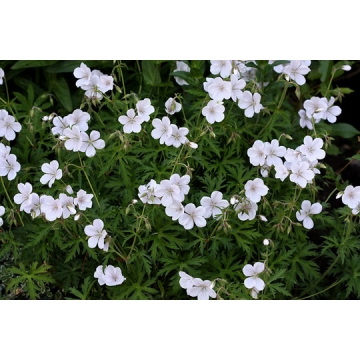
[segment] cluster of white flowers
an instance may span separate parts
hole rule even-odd
[[[286,64],[282,64],[275,66],[274,67],[274,71],[278,72],[276,73],[284,74],[286,80],[288,81],[292,80],[298,84],[299,85],[304,85],[306,81],[305,76],[303,75],[307,75],[311,70],[309,67],[312,61],[308,60],[293,60]],[[275,61],[271,61],[269,63],[271,64]]]
[[[27,182],[26,184],[20,183],[17,185],[19,193],[14,196],[14,202],[20,206],[20,210],[32,215],[32,219],[42,215],[49,221],[54,221],[59,218],[67,219],[71,215],[75,215],[76,211],[75,207],[77,206],[79,210],[84,210],[92,207],[92,202],[93,194],[88,194],[82,189],[77,192],[77,196],[75,198],[67,195],[64,193],[60,193],[57,199],[51,196],[44,194],[39,196],[37,193],[32,192],[33,188],[31,184]],[[69,194],[74,193],[69,185],[66,189]]]
[[[5,208],[4,206],[0,206],[0,226],[4,225],[3,224],[3,220],[2,217],[5,213]]]
[[[265,264],[260,262],[256,262],[254,265],[248,264],[244,266],[243,271],[244,275],[247,276],[247,277],[244,282],[245,287],[251,290],[251,296],[256,299],[259,292],[263,290],[265,288],[265,284],[263,280],[257,276],[265,270]]]
[[[202,113],[209,123],[220,122],[224,119],[224,114],[225,108],[223,105],[223,100],[227,100],[231,98],[233,102],[238,102],[238,106],[245,111],[244,112],[245,116],[250,118],[254,116],[255,113],[259,113],[263,107],[260,102],[261,100],[261,95],[256,92],[253,94],[249,91],[241,91],[246,87],[246,82],[250,80],[255,81],[253,76],[248,76],[253,68],[249,68],[242,62],[235,60],[212,60],[211,63],[210,72],[215,75],[220,74],[220,77],[212,78],[206,78],[206,82],[203,85],[204,89],[209,95],[211,99],[202,110]],[[228,80],[223,80],[228,78]]]
[[[12,149],[8,146],[6,146],[2,143],[0,143],[0,176],[7,176],[8,180],[10,181],[14,179],[15,179],[16,175],[20,170],[21,166],[19,162],[17,162],[17,158],[16,155],[10,153]]]
[[[187,291],[187,295],[198,298],[198,300],[209,300],[209,297],[216,298],[216,294],[213,288],[215,283],[208,280],[203,280],[199,278],[194,278],[182,271],[179,272],[180,278],[179,282],[181,287]]]
[[[115,267],[111,265],[107,265],[104,270],[102,265],[99,265],[96,269],[95,273],[94,274],[94,278],[97,278],[99,283],[101,286],[105,284],[108,286],[114,286],[122,284],[126,279],[122,274],[121,270],[119,267]]]
[[[138,196],[143,203],[156,204],[162,204],[165,208],[165,213],[175,221],[177,220],[185,229],[192,229],[195,225],[198,227],[205,227],[207,218],[211,217],[218,219],[225,208],[229,206],[229,202],[222,198],[222,193],[218,191],[213,191],[210,197],[204,196],[200,201],[200,206],[190,203],[183,206],[183,202],[190,189],[189,185],[190,179],[189,175],[180,176],[179,174],[172,174],[169,180],[162,180],[159,184],[153,179],[146,185],[139,186]]]
[[[105,75],[98,70],[92,70],[83,63],[81,63],[80,67],[76,68],[73,73],[78,80],[76,82],[76,86],[84,90],[86,96],[92,99],[97,99],[101,100],[104,93],[113,89],[113,76]]]
[[[95,130],[91,131],[90,135],[86,132],[88,129],[88,121],[90,120],[90,116],[87,112],[77,109],[71,114],[64,117],[56,116],[52,119],[53,124],[52,131],[53,135],[59,135],[60,140],[64,141],[64,147],[68,150],[84,152],[89,157],[93,157],[96,153],[96,149],[102,149],[106,146],[104,140],[100,139],[100,133]]]
[[[326,154],[322,148],[324,144],[323,140],[319,138],[312,139],[312,136],[305,136],[302,144],[295,149],[287,148],[280,146],[278,140],[272,140],[271,143],[265,142],[265,143],[260,140],[256,140],[253,145],[247,152],[251,164],[255,166],[261,166],[261,172],[262,176],[267,177],[270,170],[273,166],[276,172],[275,177],[283,181],[290,175],[290,180],[304,189],[308,183],[312,183],[313,177],[321,172],[316,167],[318,164],[318,160],[324,159]],[[281,157],[285,158],[284,163]]]
[[[16,132],[20,132],[22,127],[20,123],[16,122],[15,118],[11,115],[10,116],[6,110],[0,110],[0,137],[4,137],[8,140],[10,141],[14,140],[16,136]]]
[[[139,133],[141,130],[141,123],[150,121],[150,116],[155,110],[151,103],[150,98],[146,98],[138,101],[135,106],[136,108],[136,113],[134,109],[129,109],[126,115],[121,115],[118,120],[123,126],[124,133]]]
[[[324,97],[322,98],[316,97],[312,97],[308,100],[305,100],[303,105],[304,109],[299,110],[300,121],[300,125],[303,129],[306,127],[311,130],[313,129],[313,124],[319,123],[322,119],[332,123],[336,123],[336,117],[341,114],[342,110],[339,106],[334,105],[335,99],[333,96],[329,100]]]
[[[304,200],[301,206],[301,210],[296,212],[296,217],[298,221],[303,221],[303,224],[304,228],[308,229],[312,229],[314,225],[314,223],[311,217],[312,215],[319,214],[322,210],[322,206],[320,203],[316,203],[312,204],[309,200]]]
[[[255,218],[258,208],[257,204],[261,199],[261,197],[266,195],[269,189],[264,183],[262,179],[256,178],[257,179],[247,181],[244,187],[245,191],[245,196],[240,197],[234,196],[231,198],[230,202],[234,207],[234,209],[237,213],[238,218],[242,221],[248,220],[252,220]],[[263,221],[266,221],[266,217],[260,216]]]

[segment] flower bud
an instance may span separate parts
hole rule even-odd
[[[264,245],[267,246],[271,243],[270,242],[268,239],[264,239],[263,242]]]
[[[351,70],[351,66],[349,65],[344,65],[340,68],[345,71],[350,71]]]

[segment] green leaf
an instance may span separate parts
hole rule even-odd
[[[158,67],[155,62],[156,61],[150,60],[143,60],[142,63],[142,68],[144,80],[147,85],[155,86],[160,84],[161,83],[161,79]]]
[[[68,84],[64,78],[60,77],[55,80],[51,85],[52,90],[56,96],[61,105],[69,112],[73,112],[73,106],[70,91]]]
[[[58,60],[19,60],[10,68],[13,69],[21,69],[28,68],[41,67],[45,67],[51,65],[52,65],[58,62]]]
[[[360,134],[360,131],[351,125],[346,123],[335,123],[337,124],[332,124],[329,128],[329,132],[330,136],[339,136],[343,138],[351,138],[355,136]]]
[[[321,60],[320,63],[319,69],[318,69],[321,74],[321,82],[325,82],[328,78],[329,79],[331,73],[331,69],[333,65],[333,60]]]

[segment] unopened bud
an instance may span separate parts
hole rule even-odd
[[[340,68],[345,71],[350,71],[351,70],[351,66],[349,65],[344,65]]]
[[[264,245],[267,246],[271,243],[270,242],[268,239],[264,239],[263,242]]]
[[[265,221],[263,222],[267,222],[268,221],[266,217],[262,215],[259,215],[260,220]]]
[[[336,195],[336,199],[338,199],[342,197],[343,193],[342,191],[340,192]]]
[[[75,222],[76,221],[80,218],[80,214],[76,214],[74,217]]]

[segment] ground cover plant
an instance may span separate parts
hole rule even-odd
[[[354,90],[336,85],[337,81],[360,66],[356,61],[265,60],[247,61],[230,60],[152,61],[0,61],[0,242],[0,290],[2,299],[356,299],[360,296],[359,233],[360,187],[344,176],[346,170],[360,159],[358,151],[345,156],[341,141],[345,139],[356,149],[359,132],[352,124],[337,121],[342,112],[342,99]],[[332,156],[345,157],[343,169],[334,170],[329,161]]]

